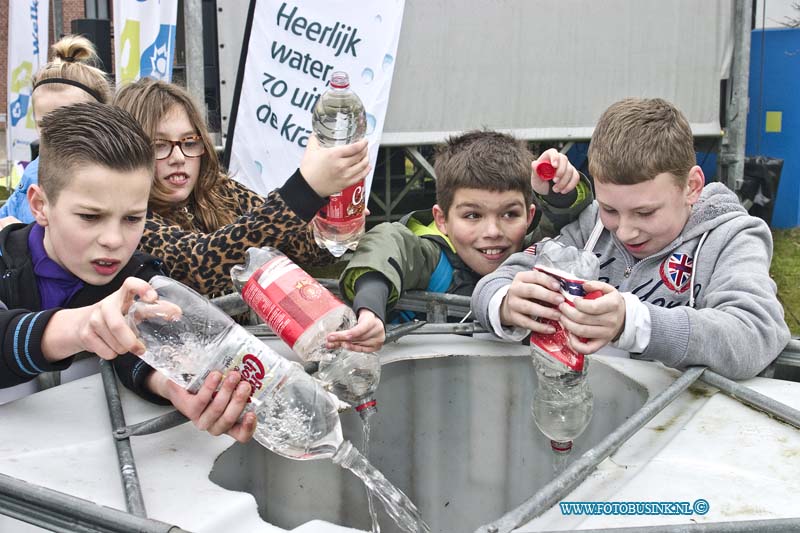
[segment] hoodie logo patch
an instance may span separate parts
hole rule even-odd
[[[677,293],[683,293],[689,288],[693,265],[693,258],[687,254],[683,253],[675,253],[666,258],[662,263],[660,269],[660,276],[665,285],[671,290]]]

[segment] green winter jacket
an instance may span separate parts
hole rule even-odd
[[[367,307],[386,322],[386,314],[395,304],[404,291],[413,289],[470,296],[481,276],[461,261],[448,237],[440,232],[434,222],[432,209],[409,213],[398,222],[380,224],[367,232],[361,240],[352,258],[340,277],[341,294],[356,310]],[[561,227],[577,219],[581,211],[593,201],[590,182],[583,175],[573,194],[575,199],[568,207],[556,207],[550,199],[566,199],[561,194],[535,195],[536,213],[521,249],[544,238],[557,235]],[[388,285],[387,295],[374,284],[377,279]],[[356,283],[369,277],[370,283]]]

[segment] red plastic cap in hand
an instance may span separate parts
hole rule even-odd
[[[543,180],[548,181],[553,179],[555,175],[555,169],[549,162],[543,161],[538,164],[536,168],[536,172],[539,177]]]

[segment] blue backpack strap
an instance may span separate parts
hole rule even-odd
[[[428,292],[443,293],[447,291],[452,281],[454,269],[443,249],[440,253],[439,261],[431,276],[429,283],[426,289]],[[408,310],[398,312],[397,317],[391,323],[398,324],[413,321],[416,317],[416,313]]]
[[[439,261],[434,271],[431,276],[429,283],[426,290],[430,292],[443,293],[447,291],[452,281],[454,270],[444,250],[441,250]]]

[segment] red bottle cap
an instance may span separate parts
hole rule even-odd
[[[554,452],[561,453],[566,453],[572,450],[573,445],[573,441],[557,442],[559,441],[550,440],[551,448]]]
[[[536,172],[539,177],[543,180],[548,181],[553,179],[555,175],[555,170],[553,166],[549,162],[543,161],[538,164],[536,168]]]

